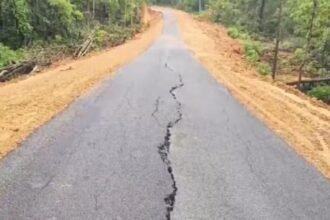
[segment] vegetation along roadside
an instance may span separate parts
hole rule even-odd
[[[246,60],[244,53],[244,46],[238,39],[233,39],[227,35],[228,29],[218,24],[208,21],[195,19],[190,15],[181,11],[175,11],[183,38],[185,42],[192,52],[194,56],[200,60],[216,80],[228,88],[231,93],[254,115],[262,120],[269,127],[281,137],[300,155],[313,164],[326,176],[330,178],[330,106],[322,102],[308,96],[294,88],[278,80],[274,81],[270,77],[261,75],[258,72],[256,67]],[[268,145],[268,139],[263,139],[265,149]]]
[[[54,62],[69,56],[79,57],[84,56],[90,51],[106,47],[118,45],[133,37],[137,33],[141,31],[144,26],[143,20],[143,16],[145,4],[145,0],[125,1],[97,0],[89,0],[85,1],[75,0],[48,0],[44,1],[26,0],[1,0],[0,5],[0,81],[7,81],[20,75],[39,71]]]
[[[160,13],[144,8],[143,17],[142,19],[148,28],[123,44],[109,49],[91,53],[87,56],[77,60],[67,59],[56,63],[50,68],[45,69],[41,74],[37,74],[27,77],[23,77],[0,84],[0,158],[6,155],[13,150],[35,130],[60,112],[64,110],[78,97],[85,94],[105,79],[113,76],[116,69],[132,60],[148,48],[161,33],[163,21]]]
[[[247,60],[251,65],[255,66],[259,73],[264,76],[269,75],[274,79],[285,82],[294,87],[309,95],[330,104],[330,0],[279,0],[275,1],[259,0],[175,0],[171,1],[165,0],[153,0],[154,3],[161,4],[171,4],[179,8],[196,14],[196,18],[211,21],[216,23],[220,23],[228,28],[228,35],[235,39],[240,39],[244,46],[243,51]]]

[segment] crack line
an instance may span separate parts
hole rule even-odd
[[[53,174],[47,181],[40,189],[41,190],[43,190],[48,187],[55,177],[56,175],[57,174]]]
[[[175,201],[175,199],[178,189],[174,175],[173,170],[170,159],[169,158],[171,141],[171,129],[182,120],[183,116],[182,112],[181,111],[182,104],[178,100],[175,93],[176,90],[184,86],[183,80],[181,74],[177,74],[179,75],[179,84],[172,87],[169,92],[176,103],[177,107],[176,106],[178,117],[174,120],[169,122],[166,128],[166,134],[164,138],[164,142],[158,147],[158,152],[163,162],[167,167],[167,170],[170,175],[172,181],[172,185],[173,191],[164,198],[164,199],[166,206],[166,219],[169,220],[171,219],[171,213],[174,209]]]
[[[155,115],[158,113],[159,109],[160,101],[160,97],[158,97],[155,102],[155,108],[151,115],[157,123],[159,127],[160,126],[162,125],[160,123],[157,116]]]

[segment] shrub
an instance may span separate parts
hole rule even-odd
[[[107,32],[108,31],[102,30],[98,30],[95,35],[95,42],[98,47],[101,47],[106,46],[108,39],[109,41],[109,36]]]
[[[322,86],[318,86],[309,91],[308,94],[309,95],[323,101],[327,103],[330,103],[330,86],[328,85],[324,85]]]
[[[260,60],[260,54],[258,45],[255,42],[251,41],[246,41],[244,47],[245,55],[247,59],[250,63],[254,64]]]
[[[307,40],[303,37],[288,37],[287,39],[283,41],[282,46],[283,49],[293,50],[297,48],[301,48],[305,45],[306,41]]]
[[[281,48],[284,50],[286,50],[290,51],[294,50],[294,46],[292,42],[287,40],[284,40],[281,45]]]
[[[327,77],[325,76],[330,75],[330,70],[328,70],[325,68],[321,68],[319,69],[318,69],[316,74],[318,78],[319,77]]]
[[[251,40],[251,36],[247,33],[245,32],[241,32],[239,38],[240,36],[240,39],[246,40],[250,41]]]
[[[235,39],[240,37],[240,31],[235,27],[230,27],[228,30],[228,34],[231,38]]]
[[[14,63],[22,59],[23,57],[23,53],[20,51],[15,51],[4,45],[0,43],[0,67],[3,67]]]
[[[291,62],[294,64],[299,64],[303,62],[305,55],[305,51],[301,48],[297,48],[294,53],[294,57],[293,57]]]
[[[125,42],[127,40],[131,38],[133,33],[133,29],[129,28],[125,28],[118,26],[109,26],[106,31],[109,33],[109,38],[112,46],[115,46]]]
[[[64,40],[62,36],[60,35],[56,35],[55,38],[55,42],[54,40],[55,43],[61,45],[59,44],[64,44]]]
[[[257,71],[262,75],[265,76],[270,74],[271,72],[271,66],[270,68],[269,64],[261,63],[259,63],[257,67]]]

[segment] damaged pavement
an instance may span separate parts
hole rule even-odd
[[[132,220],[179,220],[194,219],[198,220],[241,219],[265,219],[269,220],[290,219],[328,219],[330,215],[330,184],[319,172],[300,157],[285,143],[235,99],[227,89],[217,83],[183,44],[174,14],[164,9],[164,29],[162,35],[149,49],[133,62],[119,69],[115,77],[107,80],[100,86],[88,94],[80,98],[63,112],[39,129],[24,142],[21,147],[0,162],[0,219],[13,220],[77,219]]]
[[[178,190],[173,170],[170,159],[169,160],[170,154],[171,140],[172,128],[178,124],[183,118],[183,116],[181,110],[182,104],[177,98],[176,93],[175,95],[176,90],[184,86],[184,85],[181,74],[178,74],[179,78],[180,84],[177,85],[171,88],[169,92],[173,98],[173,99],[176,103],[177,113],[177,117],[174,121],[170,121],[167,126],[166,129],[166,134],[164,138],[164,143],[163,143],[158,147],[158,151],[162,160],[167,167],[168,172],[172,180],[172,185],[173,191],[164,198],[164,200],[166,204],[166,219],[169,220],[171,219],[171,213],[174,209],[175,201],[175,197],[177,193]],[[167,62],[165,66],[168,66]]]

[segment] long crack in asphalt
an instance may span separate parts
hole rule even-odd
[[[181,110],[182,104],[178,100],[175,93],[176,90],[184,86],[183,80],[181,75],[179,73],[179,84],[172,87],[169,92],[176,103],[177,117],[175,120],[169,122],[166,128],[166,134],[164,138],[164,142],[158,147],[158,153],[159,153],[162,160],[167,167],[168,172],[170,175],[172,181],[172,185],[173,191],[164,198],[164,199],[166,206],[166,219],[169,220],[171,219],[171,213],[174,209],[175,202],[175,198],[178,190],[172,167],[171,162],[169,158],[171,142],[171,137],[172,133],[171,132],[172,128],[182,120],[183,116]]]

